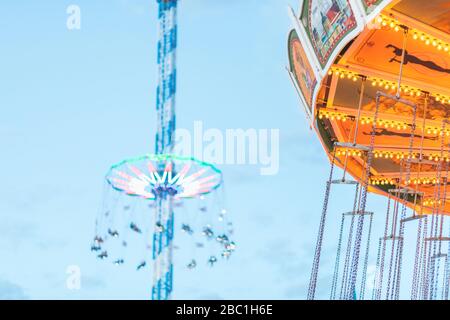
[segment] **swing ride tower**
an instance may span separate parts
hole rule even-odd
[[[177,38],[177,8],[178,0],[158,0],[158,10],[159,28],[157,49],[158,81],[156,95],[157,129],[155,143],[155,152],[157,155],[164,154],[171,154],[173,150],[173,146],[174,132],[176,123],[175,112],[176,80],[176,60]],[[173,201],[172,196],[157,196],[155,208],[155,220],[160,221],[164,228],[164,232],[158,232],[156,224],[153,232],[152,257],[154,262],[153,269],[153,275],[152,300],[169,299],[172,291],[173,283],[173,265],[172,261],[173,251]],[[159,168],[159,170],[164,170],[164,168]],[[165,166],[164,162],[160,163]]]
[[[288,45],[289,65],[287,69],[311,128],[316,134],[331,163],[330,173],[326,185],[307,297],[315,300],[324,251],[324,242],[330,229],[336,230],[338,236],[329,294],[330,299],[400,299],[408,296],[412,299],[448,299],[450,274],[449,262],[450,232],[447,219],[450,212],[450,202],[447,195],[447,185],[450,160],[450,29],[446,23],[450,18],[450,2],[441,0],[418,1],[411,0],[301,0],[299,12],[289,9],[293,27],[289,34]],[[355,196],[349,212],[342,213],[340,225],[330,225],[329,204],[333,190],[355,186]],[[387,200],[386,213],[366,211],[367,198],[370,193],[385,196]],[[383,231],[375,240],[376,253],[369,254],[374,230],[378,224]],[[367,276],[369,264],[377,266],[369,287]],[[405,254],[410,248],[413,253],[412,263],[405,264]],[[412,278],[403,281],[407,268]],[[409,230],[415,235],[414,239],[408,238]]]
[[[183,208],[185,199],[197,199],[201,204],[194,217],[186,212],[180,215],[182,222],[180,228],[191,241],[183,241],[183,246],[190,242],[197,248],[208,247],[210,253],[205,262],[211,266],[218,262],[214,249],[218,250],[222,258],[228,259],[235,248],[235,243],[231,240],[232,224],[228,221],[225,208],[219,209],[212,205],[210,210],[206,204],[206,195],[216,192],[223,183],[221,171],[213,165],[188,156],[173,155],[175,130],[176,126],[175,105],[177,71],[176,66],[177,32],[177,10],[178,0],[157,0],[159,21],[157,51],[158,78],[156,93],[156,126],[155,153],[123,161],[111,167],[106,176],[104,202],[96,222],[96,233],[91,249],[102,260],[112,259],[113,264],[118,265],[130,263],[138,270],[151,266],[153,276],[151,295],[153,300],[170,300],[173,290],[173,276],[174,268],[173,257],[175,228],[174,207]],[[126,253],[125,248],[142,247],[143,255],[136,257]],[[194,257],[185,265],[189,269],[197,268],[197,261]]]

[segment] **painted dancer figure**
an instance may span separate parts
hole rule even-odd
[[[404,65],[407,65],[409,63],[421,65],[429,69],[439,72],[446,73],[450,73],[450,69],[444,68],[438,65],[434,62],[429,60],[423,60],[416,56],[411,54],[410,55],[406,49],[405,52]],[[390,44],[385,47],[388,48],[392,48],[395,55],[394,57],[389,60],[389,62],[396,62],[401,63],[402,51],[402,49],[395,46],[391,44]],[[397,57],[401,57],[398,60]]]

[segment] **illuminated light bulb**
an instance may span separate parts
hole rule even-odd
[[[336,70],[335,73],[336,77],[337,76],[340,74],[338,70]]]
[[[432,41],[432,46],[435,46],[436,48],[437,44],[437,43],[435,39]]]
[[[416,32],[414,32],[413,37],[414,40],[417,40],[418,38],[418,36]]]
[[[376,86],[377,84],[377,82],[376,81],[372,81],[372,86]]]
[[[381,26],[387,26],[387,23],[384,19],[381,24],[383,25]]]
[[[425,39],[425,38],[424,34],[421,34],[420,39],[420,40],[424,41]]]
[[[328,72],[328,75],[332,75],[333,73],[332,69],[331,71],[330,69]]]
[[[395,25],[394,22],[391,21],[389,25],[390,28],[394,28]]]
[[[383,22],[383,18],[381,17],[379,17],[375,20],[379,23],[382,23]]]
[[[345,121],[347,120],[345,116],[342,120],[343,122],[347,122]]]
[[[440,44],[438,44],[437,48],[439,51],[442,50],[442,45]]]
[[[425,44],[428,45],[430,44],[430,40],[428,38],[425,40]]]
[[[448,45],[445,45],[444,50],[446,52],[449,50]]]
[[[345,77],[344,73],[341,73],[340,76],[341,79]]]
[[[355,82],[357,81],[357,77],[355,76],[351,79]]]
[[[419,91],[417,91],[416,94],[416,96],[421,96],[421,92]]]
[[[399,27],[397,26],[395,26],[394,29],[395,32],[398,32],[399,31]]]
[[[347,76],[348,80],[349,79],[352,77],[351,73],[348,73]]]

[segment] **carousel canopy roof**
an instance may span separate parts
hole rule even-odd
[[[321,1],[321,6],[315,1],[305,0],[299,17],[289,38],[290,74],[315,130],[330,157],[335,156],[339,166],[344,167],[356,179],[361,179],[365,159],[364,150],[346,147],[345,142],[368,147],[374,135],[373,154],[374,158],[370,170],[371,191],[384,194],[394,187],[409,188],[416,191],[416,196],[409,199],[409,206],[421,206],[425,212],[431,210],[436,186],[446,181],[450,158],[450,124],[445,121],[450,118],[450,1],[434,0],[372,1],[361,1],[362,6],[355,6],[347,1]],[[399,99],[380,96],[373,135],[377,91],[392,95],[398,94]],[[450,203],[442,199],[442,212],[450,213]],[[410,173],[407,179],[404,173],[406,160],[410,168]]]

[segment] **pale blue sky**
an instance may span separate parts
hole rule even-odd
[[[0,186],[0,297],[77,299],[126,298],[147,299],[152,279],[148,272],[136,272],[131,268],[121,270],[97,261],[89,250],[96,213],[101,201],[103,177],[110,165],[124,159],[153,151],[155,129],[156,31],[156,0],[18,0],[0,3],[1,74],[0,81],[0,135],[2,179]],[[177,126],[190,129],[194,120],[202,120],[207,128],[280,128],[280,172],[274,176],[260,176],[258,167],[222,166],[226,183],[227,206],[236,226],[237,253],[228,262],[213,269],[188,271],[182,264],[175,267],[175,298],[295,299],[305,297],[325,181],[330,167],[318,140],[308,126],[294,90],[284,68],[287,63],[287,35],[291,27],[286,8],[288,4],[298,7],[296,0],[182,0],[179,9],[179,26]],[[82,30],[69,32],[66,27],[66,9],[69,4],[79,4],[82,15]],[[331,206],[332,225],[337,229],[338,212],[351,210],[352,195],[342,191]],[[66,266],[79,265],[82,272],[82,288],[76,292],[66,289]],[[382,213],[385,201],[371,196],[368,207]],[[329,288],[325,282],[318,290],[325,298]],[[334,248],[336,232],[332,230],[328,246]],[[324,262],[333,261],[333,256],[325,252]],[[329,278],[330,267],[322,275]]]

